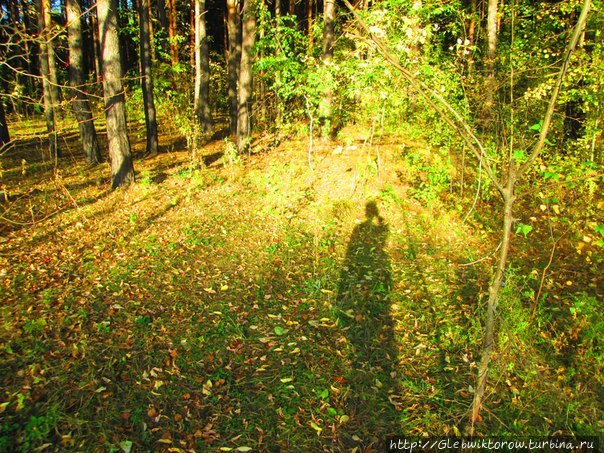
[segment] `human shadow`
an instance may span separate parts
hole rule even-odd
[[[385,247],[389,232],[388,226],[381,216],[374,200],[366,204],[366,219],[353,230],[340,276],[336,305],[338,323],[347,342],[349,369],[346,380],[350,388],[347,404],[351,426],[346,430],[359,436],[361,432],[365,447],[376,446],[391,436],[400,434],[400,415],[396,409],[396,402],[399,397],[396,375],[398,356],[394,333],[394,325],[390,310],[390,295],[392,287],[392,276],[391,263]],[[344,442],[352,444],[352,439]]]

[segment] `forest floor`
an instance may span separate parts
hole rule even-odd
[[[309,165],[307,137],[291,137],[267,152],[230,159],[225,140],[210,142],[200,150],[195,163],[178,136],[160,136],[161,154],[142,158],[143,138],[132,133],[137,183],[126,189],[110,190],[108,165],[89,166],[83,162],[75,131],[60,138],[65,154],[56,163],[45,156],[42,140],[31,133],[43,124],[23,121],[10,126],[17,145],[2,157],[2,211],[0,233],[0,451],[322,451],[373,451],[390,436],[452,436],[465,434],[482,337],[485,294],[499,239],[496,201],[477,203],[476,216],[462,222],[473,201],[454,207],[455,190],[443,196],[448,200],[425,204],[410,195],[415,183],[404,166],[404,155],[426,145],[403,136],[372,138],[360,128],[349,128],[334,143],[315,140]],[[547,226],[528,237],[515,236],[511,266],[502,297],[502,326],[481,423],[474,428],[479,435],[602,434],[602,315],[587,308],[602,300],[601,249],[586,241],[578,254],[572,238],[560,239],[553,255]],[[541,287],[550,308],[542,308],[534,293]],[[479,225],[474,217],[493,218]]]

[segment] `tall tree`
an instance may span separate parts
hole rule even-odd
[[[307,20],[308,34],[307,32],[308,39],[308,43],[309,53],[311,53],[314,46],[314,37],[312,27],[313,29],[313,20],[314,4],[314,0],[307,0]]]
[[[118,33],[116,0],[97,0],[97,10],[99,33],[99,37],[101,45],[103,83],[104,94],[107,136],[112,179],[112,188],[128,184],[134,181],[134,172],[127,127],[125,105],[125,95],[122,80],[122,71]]]
[[[55,112],[60,114],[59,105],[58,105],[62,99],[61,90],[58,79],[56,58],[53,39],[55,38],[56,33],[53,33],[51,7],[50,0],[42,0],[46,38],[45,38],[47,50],[48,63],[50,86],[52,93],[53,100],[55,103]]]
[[[78,123],[81,141],[86,160],[91,163],[101,163],[101,154],[98,142],[92,114],[89,102],[85,92],[85,85],[82,30],[81,21],[81,6],[78,0],[66,0],[66,8],[68,32],[69,60],[69,77],[72,90],[71,95],[73,99],[73,110]]]
[[[274,0],[274,14],[277,19],[282,16],[282,9],[281,11],[282,6],[281,4],[281,0]]]
[[[102,72],[101,55],[101,44],[99,38],[98,30],[99,30],[97,14],[95,8],[93,8],[90,13],[91,30],[92,40],[91,44],[92,48],[92,53],[94,57],[94,65],[96,78],[97,82],[100,81]]]
[[[10,142],[10,138],[8,126],[5,113],[3,102],[4,101],[0,100],[0,149],[5,145]]]
[[[46,20],[44,9],[47,5],[47,0],[36,0],[36,4],[38,16],[38,27],[40,35],[39,54],[40,71],[42,78],[44,106],[46,124],[49,141],[49,151],[51,156],[55,157],[59,157],[60,153],[57,144],[55,111],[56,101],[52,87],[50,71],[49,57],[48,59],[49,49],[47,43],[48,38]]]
[[[323,32],[322,55],[323,63],[328,72],[332,62],[334,53],[335,30],[336,8],[335,0],[324,0],[324,27]],[[321,103],[321,110],[320,112],[321,120],[327,127],[327,129],[331,129],[332,117],[332,101],[333,93],[330,84],[331,78],[326,83]]]
[[[147,142],[146,143],[146,153],[157,153],[158,149],[158,135],[156,113],[154,101],[154,94],[152,72],[150,29],[149,0],[140,0],[139,7],[140,33],[140,53],[141,65],[142,87],[145,117]]]
[[[488,0],[487,23],[487,48],[485,64],[486,73],[485,86],[485,101],[483,107],[483,113],[482,118],[487,128],[493,117],[494,98],[496,89],[496,67],[497,53],[498,31],[498,20],[499,0]]]
[[[241,55],[239,71],[238,101],[237,124],[237,147],[240,152],[246,149],[249,145],[249,141],[252,127],[251,123],[252,113],[253,79],[252,66],[256,29],[256,9],[255,0],[245,0],[242,12],[242,36]]]
[[[209,48],[207,39],[205,15],[206,13],[205,0],[195,0],[195,25],[194,29],[195,37],[195,80],[194,109],[196,118],[199,123],[201,130],[205,133],[210,131],[212,127],[211,122],[211,112],[209,98],[210,75],[209,56]]]
[[[229,129],[231,134],[235,134],[237,130],[238,92],[239,70],[241,55],[241,38],[240,27],[239,0],[227,0],[227,23],[228,45],[227,70],[228,84],[229,113],[230,125]]]
[[[178,44],[177,21],[177,15],[176,0],[167,0],[168,12],[168,33],[169,39],[170,53],[172,65],[178,64],[179,60]]]

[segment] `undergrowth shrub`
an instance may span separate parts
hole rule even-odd
[[[410,191],[413,197],[429,206],[434,204],[449,187],[451,180],[451,164],[446,146],[434,150],[430,148],[421,148],[409,150],[404,156],[403,160],[404,164],[404,168],[413,183]]]
[[[534,274],[524,275],[515,267],[508,271],[498,306],[499,327],[497,359],[493,363],[493,383],[499,387],[498,396],[506,409],[506,414],[496,413],[511,430],[508,434],[530,435],[566,431],[592,435],[587,420],[597,414],[581,414],[586,408],[596,411],[592,396],[582,391],[582,382],[587,379],[601,380],[604,359],[599,342],[604,332],[604,323],[595,297],[577,293],[567,300],[553,299],[538,305],[534,301],[537,279]],[[546,418],[534,413],[535,406],[548,409]]]

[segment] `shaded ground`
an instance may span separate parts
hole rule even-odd
[[[392,435],[452,435],[462,432],[471,401],[489,259],[471,267],[464,265],[490,255],[496,246],[496,236],[460,221],[460,214],[439,204],[427,208],[410,197],[402,171],[402,139],[369,146],[356,139],[316,146],[312,155],[313,171],[307,164],[308,143],[303,139],[291,139],[276,149],[241,163],[224,158],[225,141],[212,142],[199,151],[207,168],[192,164],[178,137],[161,137],[162,155],[135,161],[138,183],[127,190],[109,191],[107,164],[90,168],[80,161],[75,139],[65,139],[72,150],[54,167],[35,139],[23,137],[13,153],[1,157],[5,198],[0,229],[0,317],[0,450],[99,450],[120,449],[173,451],[235,449],[299,451],[372,449]],[[539,324],[540,331],[551,339],[544,344],[528,342],[516,329],[530,317],[531,309],[506,294],[519,318],[499,350],[481,434],[596,433],[603,413],[597,399],[602,377],[595,358],[579,362],[555,349],[556,328]],[[567,351],[596,351],[585,337],[587,313],[574,318],[581,330],[567,334]],[[588,297],[599,297],[588,286],[596,283],[596,269],[578,265]],[[519,272],[509,277],[514,291],[526,283]],[[577,293],[559,291],[559,299],[576,301]],[[557,316],[572,323],[562,311]]]

